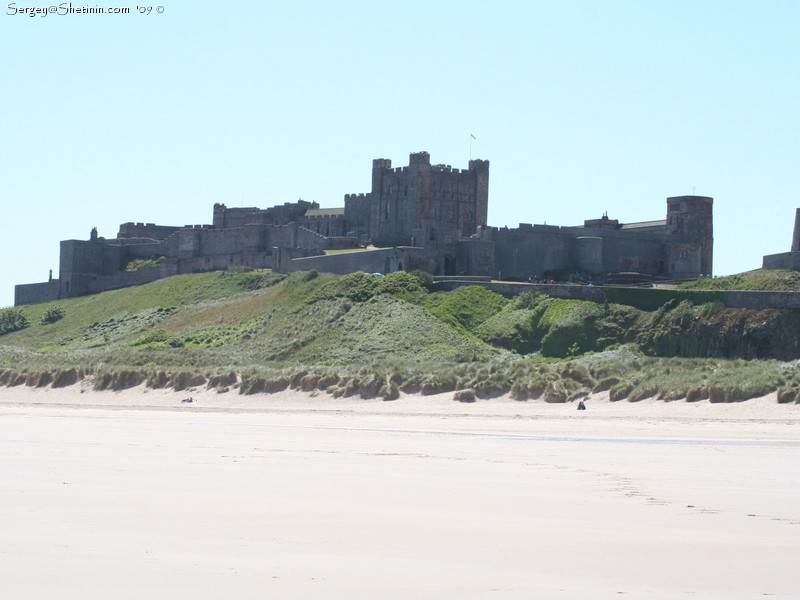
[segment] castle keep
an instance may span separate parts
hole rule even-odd
[[[317,203],[300,200],[266,209],[214,205],[211,225],[162,226],[151,223],[122,223],[115,238],[105,239],[93,229],[88,240],[62,240],[58,280],[15,286],[15,304],[22,305],[72,297],[144,283],[172,275],[217,270],[268,268],[283,272],[314,269],[341,274],[355,271],[380,272],[421,269],[436,275],[470,275],[512,280],[575,277],[601,282],[609,273],[632,272],[653,278],[686,279],[712,274],[713,240],[712,197],[686,196],[667,198],[666,219],[639,223],[622,223],[605,215],[570,227],[523,224],[516,228],[487,226],[489,161],[471,160],[467,169],[455,169],[448,165],[431,165],[428,152],[411,153],[408,166],[393,168],[390,159],[373,160],[371,192],[345,195],[343,208],[321,208]],[[331,250],[346,250],[351,252],[325,254]]]
[[[350,232],[381,245],[415,245],[416,240],[437,229],[450,231],[458,237],[467,237],[475,233],[478,226],[485,226],[488,212],[488,186],[489,162],[481,160],[470,160],[468,170],[453,169],[450,165],[431,165],[428,152],[410,154],[409,166],[393,169],[389,159],[377,159],[372,162],[372,192],[365,194],[349,194],[345,196],[344,217]]]

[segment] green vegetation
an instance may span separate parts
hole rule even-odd
[[[379,295],[393,295],[409,299],[417,298],[425,294],[427,290],[418,276],[404,272],[396,272],[380,277],[360,271],[329,280],[322,285],[309,297],[309,301],[314,302],[327,299],[340,298],[346,298],[358,302],[362,302]]]
[[[158,267],[167,261],[165,256],[154,256],[148,259],[135,259],[128,262],[125,268],[125,271],[131,272],[146,268],[151,268]]]
[[[723,296],[719,291],[697,288],[689,290],[679,289],[610,288],[607,291],[607,298],[609,302],[628,305],[646,311],[652,311],[669,302],[687,302],[697,305],[722,301]]]
[[[444,322],[468,332],[472,332],[479,326],[503,308],[508,302],[505,298],[481,286],[469,286],[459,288],[451,292],[430,294],[424,298],[423,305],[430,313]]]
[[[15,308],[0,309],[0,335],[2,335],[24,329],[30,326],[30,320],[22,309]]]
[[[44,313],[41,318],[40,322],[43,324],[54,323],[64,317],[65,313],[64,308],[58,305],[56,305],[48,308]]]
[[[724,277],[703,278],[679,285],[681,290],[750,290],[783,291],[800,291],[800,272],[784,270],[768,270],[761,269]]]
[[[150,284],[96,295],[0,311],[0,385],[63,386],[90,379],[96,389],[124,389],[139,385],[180,389],[201,386],[246,394],[288,389],[323,390],[335,396],[393,399],[403,392],[437,393],[456,392],[463,403],[507,393],[522,401],[567,402],[592,392],[607,391],[614,400],[647,398],[736,401],[778,390],[780,402],[800,401],[800,371],[796,363],[773,361],[799,358],[800,318],[796,311],[749,311],[696,300],[718,292],[676,292],[651,311],[612,302],[605,304],[553,298],[526,292],[510,300],[480,286],[461,287],[452,292],[429,292],[430,278],[424,274],[394,273],[379,277],[361,272],[339,277],[314,271],[285,276],[266,271],[243,273],[209,273],[163,279]]]

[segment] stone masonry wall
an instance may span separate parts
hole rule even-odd
[[[513,297],[527,291],[544,294],[558,298],[574,299],[602,303],[606,302],[608,289],[616,289],[612,286],[588,286],[584,285],[509,283],[497,282],[477,282],[473,280],[462,281],[453,279],[435,282],[436,291],[448,291],[461,287],[471,285],[480,285],[507,297]],[[732,308],[738,308],[758,310],[775,309],[800,309],[800,292],[743,291],[721,291],[723,305]],[[686,292],[687,296],[692,293]]]
[[[33,304],[54,301],[59,299],[60,283],[58,279],[54,279],[46,282],[30,284],[20,284],[15,286],[15,306]]]

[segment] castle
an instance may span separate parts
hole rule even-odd
[[[762,261],[762,269],[771,269],[800,270],[800,208],[796,209],[791,248],[789,252],[770,255],[764,255]]]
[[[371,192],[345,195],[343,208],[322,208],[315,202],[299,201],[262,209],[214,205],[211,225],[162,226],[151,223],[122,223],[115,239],[102,238],[94,228],[89,239],[61,241],[59,277],[42,283],[15,286],[15,305],[44,302],[140,284],[172,275],[217,270],[268,268],[282,272],[316,269],[341,274],[357,271],[380,272],[421,269],[439,276],[485,276],[518,281],[579,275],[600,282],[611,273],[632,272],[652,278],[687,279],[712,275],[713,239],[712,198],[699,196],[668,197],[666,219],[636,223],[622,223],[605,215],[574,227],[522,224],[517,228],[487,227],[489,160],[470,160],[468,169],[457,170],[448,165],[432,165],[428,152],[411,153],[408,166],[393,169],[390,159],[373,159]]]

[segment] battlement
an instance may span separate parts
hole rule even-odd
[[[683,195],[685,196],[667,197],[667,203],[671,206],[682,203],[688,203],[689,205],[702,206],[709,206],[713,205],[713,198],[709,197],[692,195]]]
[[[469,161],[468,165],[469,167],[469,171],[486,171],[488,174],[489,166],[489,160],[475,159]]]
[[[157,240],[162,240],[181,228],[176,226],[162,226],[152,223],[128,222],[120,225],[117,237],[122,239],[133,238],[147,238]]]
[[[411,153],[409,157],[409,166],[420,165],[430,165],[430,156],[428,152],[424,151],[421,151],[416,153]]]
[[[459,174],[465,174],[471,171],[468,169],[462,169],[454,168],[450,165],[439,164],[431,166],[432,170],[437,172]]]
[[[189,224],[182,227],[162,226],[141,221],[120,224],[118,239],[104,240],[93,230],[88,241],[62,241],[59,283],[26,288],[18,296],[24,303],[51,296],[72,297],[101,289],[93,281],[103,278],[105,289],[135,284],[134,277],[120,275],[132,259],[165,256],[167,266],[160,271],[148,272],[148,277],[243,267],[261,268],[281,266],[280,256],[273,249],[305,256],[328,248],[372,244],[416,247],[417,256],[374,264],[355,255],[339,258],[347,269],[388,272],[397,269],[421,268],[435,275],[465,274],[526,280],[533,276],[559,278],[558,273],[574,270],[596,274],[631,271],[653,275],[688,277],[711,273],[713,242],[712,197],[680,196],[667,198],[666,220],[624,224],[606,215],[569,227],[521,222],[517,228],[487,227],[489,171],[489,160],[471,159],[467,169],[454,168],[449,164],[431,164],[429,152],[410,153],[408,165],[393,168],[391,159],[373,159],[370,192],[344,194],[344,208],[320,208],[318,203],[300,199],[263,209],[256,207],[228,207],[222,202],[213,204],[213,225]],[[792,243],[793,250],[800,249],[800,210]],[[363,253],[374,261],[375,253]]]

